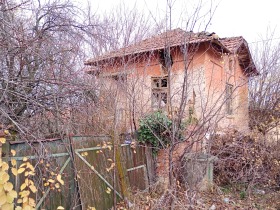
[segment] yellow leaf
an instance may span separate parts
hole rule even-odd
[[[31,180],[29,180],[29,185],[34,185],[34,182]]]
[[[15,156],[16,155],[16,151],[12,149],[11,152],[12,156]]]
[[[6,141],[6,138],[2,137],[0,137],[0,141],[3,145]]]
[[[23,200],[22,199],[18,199],[17,202],[18,204],[19,202],[19,204],[23,202]]]
[[[29,198],[28,202],[31,207],[35,207],[36,205],[35,200],[33,198]]]
[[[26,157],[24,157],[23,160],[25,162],[29,159]]]
[[[23,204],[25,204],[25,207],[28,200],[28,196],[24,196],[26,197],[23,197]]]
[[[50,183],[54,183],[55,181],[52,179],[48,179],[49,184]]]
[[[36,174],[32,171],[30,171],[29,170],[28,175],[30,175],[34,176]]]
[[[34,185],[30,185],[29,187],[32,192],[35,193],[37,192],[37,190],[35,186]]]
[[[110,194],[111,193],[111,189],[108,187],[107,186],[106,193]]]
[[[21,191],[25,189],[27,186],[27,184],[25,183],[23,183],[20,188]]]
[[[20,198],[28,197],[30,195],[30,191],[26,190],[19,192],[19,195],[22,197]],[[25,202],[24,199],[23,202]]]
[[[7,199],[6,194],[2,194],[0,197],[0,206],[1,206],[6,203]]]
[[[18,206],[14,209],[17,210],[22,210],[22,207]]]
[[[15,159],[11,159],[11,162],[12,166],[16,166],[16,162],[17,163]]]
[[[14,175],[16,176],[17,174],[17,169],[16,168],[12,168],[11,170]]]
[[[27,164],[27,169],[28,167],[31,171],[35,171],[35,169],[33,165],[31,165],[28,161]]]
[[[2,165],[2,169],[3,171],[7,171],[9,169],[9,165],[5,162],[3,162]]]
[[[26,163],[22,163],[20,166],[21,169],[23,167],[26,166]]]
[[[4,190],[8,192],[10,192],[13,188],[13,184],[10,182],[8,182],[4,184]]]
[[[59,183],[56,183],[55,186],[57,188],[61,187],[60,186]]]
[[[11,194],[7,194],[7,199],[6,203],[10,203],[9,204],[13,203],[14,199],[12,196],[9,195]]]
[[[14,205],[10,203],[8,203],[4,204],[1,208],[1,210],[13,210]]]
[[[58,174],[57,177],[57,181],[62,185],[64,185],[64,181],[62,179],[60,174]]]
[[[2,171],[1,175],[0,176],[0,184],[2,184],[6,183],[9,179],[10,178],[8,174],[7,173]]]
[[[88,155],[88,152],[82,152],[81,154],[83,157]]]
[[[18,170],[18,174],[20,174],[24,172],[25,170],[25,168],[19,168]]]
[[[7,135],[9,135],[10,134],[8,130],[4,130],[4,134]]]
[[[60,206],[59,207],[58,205],[57,210],[64,210],[64,207]]]
[[[7,194],[9,195],[13,198],[16,198],[17,196],[17,192],[14,190],[11,191]]]
[[[30,207],[32,206],[26,205],[23,207],[23,210],[33,210],[35,208]]]

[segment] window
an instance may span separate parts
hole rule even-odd
[[[156,78],[152,78],[152,108],[155,109],[165,109],[167,105],[168,97],[168,81],[167,77],[158,77]]]
[[[123,74],[118,74],[120,75],[114,75],[110,76],[113,77],[111,78],[118,82],[124,83],[124,81],[125,83],[127,79],[127,75]]]
[[[234,65],[233,67],[234,63],[234,61],[231,57],[229,60],[229,71],[232,72],[234,68]]]
[[[233,113],[233,85],[229,84],[226,84],[226,112],[228,115],[232,115]]]

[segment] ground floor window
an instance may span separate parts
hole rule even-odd
[[[166,77],[152,77],[152,108],[155,109],[165,109],[167,108],[168,96],[168,78]]]

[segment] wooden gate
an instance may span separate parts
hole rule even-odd
[[[133,148],[128,144],[123,144],[119,145],[120,154],[121,158],[119,162],[114,162],[113,147],[111,140],[108,136],[82,136],[69,139],[54,139],[43,141],[30,143],[22,142],[11,142],[10,147],[18,152],[15,158],[19,167],[24,157],[28,157],[36,168],[36,178],[35,182],[37,185],[38,191],[35,198],[37,203],[36,209],[41,209],[52,210],[57,208],[57,206],[62,206],[66,209],[86,209],[93,206],[97,209],[108,209],[112,207],[114,202],[114,195],[118,201],[123,198],[123,194],[121,186],[121,181],[127,181],[129,188],[142,190],[148,187],[148,183],[147,162],[146,157],[147,149],[140,147]],[[44,173],[48,169],[56,172],[62,175],[65,185],[61,188],[61,192],[51,190],[42,184],[42,180]],[[16,189],[19,189],[20,185],[23,181],[25,177],[18,177],[12,180]],[[37,164],[43,159],[45,164],[49,166]],[[119,176],[123,174],[123,178]]]

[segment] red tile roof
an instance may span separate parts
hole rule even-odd
[[[122,57],[127,55],[136,54],[144,52],[148,52],[160,49],[164,49],[166,47],[170,47],[183,45],[185,43],[190,43],[188,44],[207,42],[213,40],[212,34],[203,32],[199,33],[187,32],[183,30],[178,28],[178,29],[171,30],[158,35],[156,35],[141,41],[135,44],[131,45],[128,46],[115,51],[110,52],[98,57],[89,60],[84,63],[87,65],[89,65],[99,61],[106,60],[111,58]]]
[[[224,38],[220,39],[220,41],[231,53],[235,53],[242,44],[246,42],[242,36],[240,36],[238,37]]]
[[[246,48],[246,61],[244,67],[248,68],[251,73],[258,74],[254,64],[249,51],[248,44],[242,36],[237,37],[225,38],[218,38],[215,33],[201,32],[198,33],[188,32],[179,28],[172,30],[151,37],[137,43],[120,49],[115,51],[109,52],[103,55],[90,59],[85,62],[85,65],[95,65],[99,62],[119,57],[124,57],[124,56],[137,54],[145,52],[150,52],[168,47],[180,46],[186,43],[190,44],[206,42],[214,42],[224,50],[224,52],[237,53],[242,46]]]

